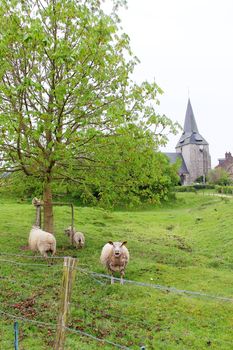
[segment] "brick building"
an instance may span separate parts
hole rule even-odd
[[[226,152],[225,154],[225,158],[219,159],[218,158],[219,164],[215,167],[218,168],[219,168],[219,167],[224,169],[225,170],[229,173],[231,178],[233,179],[233,158],[230,152]]]

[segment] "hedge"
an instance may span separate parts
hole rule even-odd
[[[199,190],[210,189],[215,189],[215,185],[205,184],[194,184],[192,185],[180,186],[176,186],[175,189],[176,192],[195,192]]]
[[[233,194],[233,186],[215,186],[217,192],[223,194]]]

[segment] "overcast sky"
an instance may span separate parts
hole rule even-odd
[[[183,127],[188,97],[188,90],[195,117],[200,134],[206,139],[209,145],[212,162],[212,168],[218,164],[218,158],[224,158],[226,150],[233,153],[233,0],[128,0],[128,10],[121,10],[120,14],[124,31],[130,36],[132,49],[141,61],[135,72],[135,80],[139,82],[143,80],[155,81],[164,91],[158,111],[165,114],[174,121],[178,121]],[[170,136],[168,146],[162,150],[173,152],[181,133],[176,136]]]

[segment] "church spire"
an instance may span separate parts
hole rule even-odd
[[[191,104],[190,99],[188,99],[187,109],[186,111],[184,127],[184,132],[187,133],[198,133],[198,130],[194,115]]]
[[[177,145],[176,148],[182,147],[185,145],[191,144],[202,145],[209,145],[206,141],[199,133],[194,115],[191,104],[190,99],[188,99],[187,109],[186,112],[184,126],[183,132]]]

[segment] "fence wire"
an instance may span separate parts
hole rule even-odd
[[[208,294],[202,292],[196,291],[191,291],[182,289],[178,289],[174,287],[170,287],[157,284],[153,284],[142,282],[132,280],[124,279],[123,282],[129,284],[144,287],[156,289],[161,290],[166,292],[170,292],[178,294],[183,294],[193,296],[203,297],[207,298],[214,299],[221,301],[229,302],[233,302],[233,299],[228,297],[219,296]],[[109,275],[98,273],[84,269],[78,267],[77,270],[83,273],[89,274],[95,277],[103,278],[111,280],[112,277]],[[116,281],[120,282],[121,280],[120,278],[114,277],[113,276],[114,281]]]
[[[66,330],[72,333],[81,335],[92,339],[99,342],[108,344],[121,349],[127,350],[131,350],[131,348],[124,346],[114,342],[108,340],[104,338],[104,339],[99,338],[88,333],[83,331],[74,329],[69,327],[65,327]],[[57,326],[56,324],[52,323],[45,322],[41,321],[33,320],[20,316],[17,316],[6,312],[2,310],[0,310],[0,314],[7,317],[8,318],[16,320],[21,320],[22,322],[31,323],[37,325],[54,328],[54,330]]]
[[[15,265],[24,266],[34,266],[42,268],[51,268],[49,267],[55,268],[59,267],[59,269],[60,269],[62,265],[58,266],[59,265],[45,264],[29,263],[25,263],[17,261],[18,262],[10,260],[0,259],[0,262],[3,263],[7,263]]]
[[[208,298],[218,300],[218,301],[233,302],[232,298],[207,294],[202,292],[198,292],[181,289],[154,284],[136,281],[124,279],[124,283],[138,286],[148,288],[157,289],[162,291],[175,293],[178,294],[184,294],[190,296],[195,296]],[[126,346],[116,343],[105,338],[101,338],[99,337],[84,331],[70,327],[66,327],[67,332],[80,335],[84,337],[87,337],[93,340],[113,346],[121,349],[128,350],[133,349]],[[26,317],[14,315],[3,310],[0,310],[0,314],[8,318],[34,324],[40,326],[56,328],[56,324],[50,322],[46,322],[37,320],[29,319]],[[47,268],[52,272],[57,271],[58,267],[60,270],[63,264],[46,265],[48,264],[26,263],[5,259],[0,259],[0,262],[18,265],[22,267],[31,266]],[[98,283],[104,285],[104,283],[99,279],[105,279],[110,280],[112,276],[105,274],[99,273],[91,271],[78,267],[77,269],[78,271],[87,275],[94,279]],[[7,280],[12,283],[17,283],[17,281],[4,276],[0,276],[0,281]],[[120,278],[113,277],[115,281],[120,282]],[[23,258],[28,256],[14,255]],[[223,343],[229,344],[229,341],[223,341]],[[220,340],[216,340],[217,342],[221,342]],[[20,282],[26,284],[28,283],[24,282]],[[163,330],[166,331],[166,329]]]
[[[104,338],[99,338],[88,333],[83,331],[68,327],[65,327],[66,330],[71,333],[78,334],[82,336],[87,337],[99,342],[108,344],[121,349],[126,350],[132,350],[132,348],[110,341]],[[39,326],[50,327],[55,329],[57,325],[53,323],[49,322],[45,322],[36,320],[32,320],[21,316],[17,316],[6,312],[2,310],[0,310],[0,314],[8,318],[15,320],[21,320],[22,322],[34,324]],[[212,337],[212,341],[214,341],[218,343],[232,345],[232,342],[227,341],[225,340],[221,341],[217,339],[213,338]],[[180,332],[174,331],[176,332],[171,332],[175,334],[174,335],[180,336],[183,334]]]

